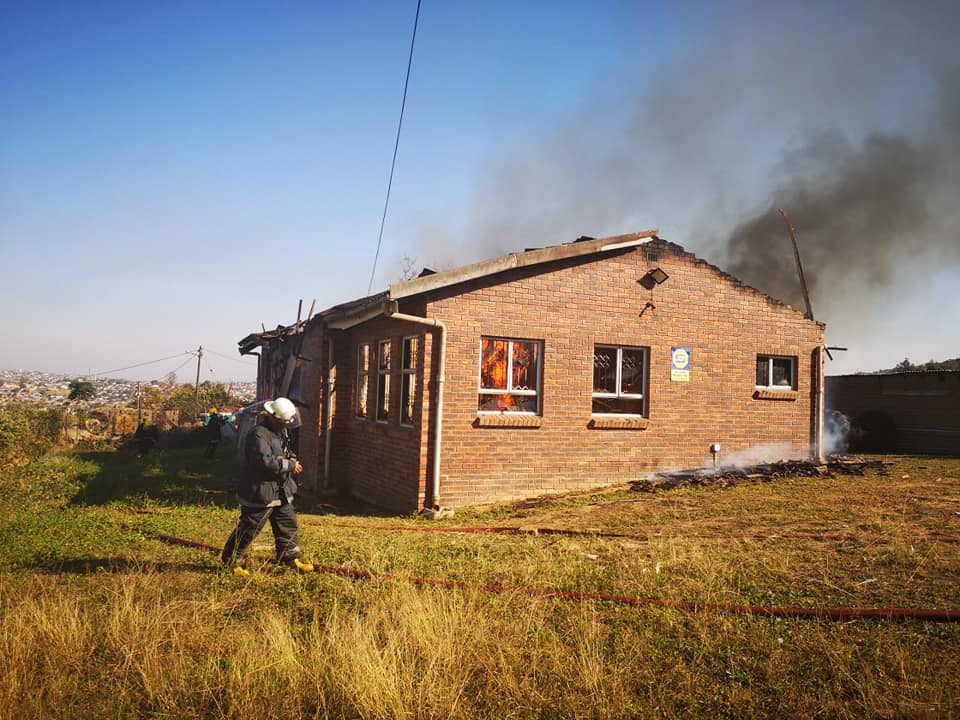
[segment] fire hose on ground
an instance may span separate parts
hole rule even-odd
[[[766,606],[671,600],[593,592],[509,586],[497,584],[473,584],[461,581],[373,572],[340,566],[316,565],[317,571],[361,580],[380,579],[405,582],[415,585],[498,593],[524,594],[533,597],[573,600],[591,600],[638,606],[648,606],[699,612],[711,612],[737,614],[748,614],[769,617],[845,620],[857,619],[918,620],[933,622],[960,622],[960,609],[878,608],[843,607],[821,608]],[[123,526],[153,538],[170,544],[199,549],[218,554],[221,549],[212,545],[167,534]]]
[[[639,542],[649,542],[665,537],[659,534],[637,535],[639,534],[527,526],[480,526],[420,527],[396,525],[389,526],[343,523],[319,523],[306,520],[302,524],[320,527],[382,531],[460,534],[550,535],[620,539],[627,539]],[[811,533],[784,531],[772,533],[686,533],[685,537],[707,540],[762,540],[795,539],[828,542],[848,542],[869,539],[853,534]],[[960,536],[935,534],[913,537],[912,542],[929,542],[960,543]],[[172,505],[153,508],[139,508],[120,511],[135,514],[155,514],[173,510]]]
[[[476,526],[432,527],[386,526],[340,523],[318,523],[307,521],[307,525],[355,529],[388,531],[429,532],[460,534],[474,534],[479,533],[521,535],[557,535],[575,537],[586,537],[626,539],[642,542],[649,542],[663,536],[657,535],[644,535],[586,530],[577,530],[540,527],[514,526]],[[859,540],[863,537],[848,534],[808,533],[786,531],[774,533],[708,533],[688,534],[684,536],[707,540],[744,539],[766,540],[785,539],[800,539],[829,542],[845,542]],[[929,541],[952,543],[960,543],[960,536],[933,534],[914,538],[914,542]]]

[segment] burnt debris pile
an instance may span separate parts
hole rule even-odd
[[[631,483],[631,489],[640,492],[653,492],[692,486],[708,486],[727,487],[735,485],[739,481],[766,482],[785,477],[833,477],[837,475],[862,475],[869,469],[885,474],[887,465],[882,460],[855,458],[844,456],[832,456],[825,464],[807,460],[784,460],[747,466],[737,466],[695,469],[658,473]]]

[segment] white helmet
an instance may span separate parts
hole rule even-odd
[[[263,406],[266,412],[285,423],[289,423],[295,419],[297,415],[297,410],[294,404],[288,398],[280,397],[272,401],[266,401]]]

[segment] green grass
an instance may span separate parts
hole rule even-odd
[[[232,457],[204,460],[202,448],[137,456],[124,450],[61,453],[0,475],[0,676],[0,717],[534,718],[725,717],[947,718],[960,716],[960,625],[910,621],[816,621],[529,597],[521,592],[487,593],[479,585],[599,592],[665,600],[814,607],[960,608],[960,490],[960,460],[898,457],[885,474],[835,478],[794,478],[722,489],[688,489],[645,496],[621,488],[529,502],[463,509],[451,520],[433,523],[409,517],[386,517],[354,505],[299,504],[304,549],[319,565],[463,582],[464,588],[421,587],[383,577],[362,581],[326,572],[297,576],[271,564],[272,538],[268,528],[254,546],[254,572],[245,579],[220,570],[215,554],[159,541],[156,532],[221,546],[237,518],[229,482],[238,469]],[[463,525],[523,527],[519,534],[456,534],[410,531]],[[533,527],[589,531],[594,535],[534,534]]]

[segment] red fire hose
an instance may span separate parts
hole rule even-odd
[[[416,527],[406,526],[388,526],[326,522],[322,523],[302,520],[303,524],[321,527],[334,527],[346,529],[359,529],[381,531],[426,532],[465,534],[559,535],[563,536],[626,539],[642,542],[648,542],[659,536],[608,532],[537,527],[493,526]],[[775,539],[802,539],[829,542],[842,542],[864,539],[862,536],[843,534],[789,532],[789,531],[774,533],[688,534],[684,536],[710,540],[741,539],[770,540]],[[960,536],[934,534],[913,538],[914,542],[929,541],[949,543],[960,543]],[[137,514],[153,514],[174,510],[173,505],[153,508],[141,508],[113,511]],[[112,511],[105,508],[96,508],[103,511]]]
[[[462,589],[477,589],[485,592],[500,593],[521,593],[529,596],[570,600],[596,600],[636,606],[653,606],[698,612],[702,611],[749,614],[771,617],[786,617],[817,618],[834,620],[869,619],[903,620],[914,619],[937,622],[960,622],[960,609],[939,610],[906,608],[818,608],[762,606],[667,600],[591,592],[556,590],[526,587],[514,587],[496,584],[472,585],[466,582],[422,577],[407,577],[337,566],[319,566],[319,571],[357,579],[384,579],[408,582],[415,585]],[[200,549],[219,554],[220,548],[204,543],[165,534],[136,529],[137,531],[167,543]]]
[[[521,535],[525,534],[560,535],[566,536],[629,539],[642,542],[648,542],[658,536],[583,530],[558,529],[537,527],[487,526],[431,527],[385,526],[341,523],[325,523],[302,521],[306,524],[321,527],[335,527],[349,529],[358,529],[388,531],[431,532],[462,534],[484,533]],[[845,534],[825,534],[790,532],[772,533],[700,534],[684,536],[702,539],[752,539],[765,540],[782,538],[789,539],[804,539],[818,541],[849,541],[862,539],[858,536]],[[950,543],[960,543],[960,536],[953,536],[934,534],[915,538],[914,541],[934,541]]]

